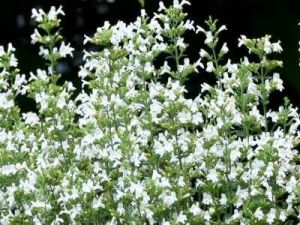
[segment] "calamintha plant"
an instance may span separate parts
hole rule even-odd
[[[205,28],[195,25],[193,21],[187,20],[183,7],[190,4],[187,0],[175,1],[168,8],[160,1],[158,12],[151,17],[143,10],[134,23],[126,24],[120,20],[115,26],[106,21],[91,37],[85,37],[84,45],[93,45],[97,51],[84,51],[84,62],[78,73],[82,86],[78,91],[70,81],[58,86],[61,75],[56,70],[57,62],[68,56],[72,56],[73,48],[63,41],[59,31],[60,21],[59,16],[64,14],[62,8],[51,8],[48,14],[41,9],[32,9],[32,18],[38,23],[32,37],[32,43],[40,45],[39,53],[47,63],[47,69],[40,68],[28,75],[21,75],[12,45],[0,49],[0,224],[52,224],[93,224],[164,225],[187,224],[194,225],[249,224],[298,224],[300,220],[299,154],[297,148],[300,143],[299,114],[286,97],[278,110],[269,107],[270,93],[283,90],[282,80],[276,70],[283,62],[274,59],[275,54],[282,52],[280,42],[271,42],[270,35],[254,40],[241,35],[238,41],[238,46],[247,48],[251,57],[245,57],[236,63],[227,58],[228,45],[219,41],[219,35],[227,29],[210,18],[205,23]],[[215,84],[202,83],[200,95],[193,99],[187,99],[185,85],[191,74],[196,73],[203,77],[202,70],[215,77]],[[187,44],[184,39],[186,32],[204,34],[204,46],[199,51],[199,58],[193,63],[188,55]],[[16,99],[20,94],[35,100],[37,111],[23,112],[18,105]]]

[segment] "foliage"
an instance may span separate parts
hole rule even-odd
[[[57,62],[68,56],[72,56],[73,48],[63,41],[59,32],[60,22],[59,16],[64,14],[62,8],[51,8],[49,12],[33,9],[32,18],[39,24],[31,37],[32,43],[41,45],[39,54],[47,61],[48,70],[38,69],[26,76],[20,73],[12,45],[0,49],[0,224],[160,224],[164,225],[185,224],[195,225],[202,224],[296,224],[300,222],[299,154],[296,147],[300,144],[299,113],[287,100],[277,109],[271,109],[269,105],[271,92],[283,90],[282,80],[275,70],[283,64],[274,58],[274,54],[282,52],[280,42],[272,42],[269,34],[256,40],[241,36],[238,41],[238,45],[247,49],[251,57],[245,57],[235,64],[227,56],[229,49],[226,43],[220,42],[219,36],[227,27],[218,25],[216,20],[209,18],[204,29],[188,19],[183,7],[190,4],[187,0],[179,1],[175,0],[169,8],[160,2],[158,12],[150,18],[143,9],[135,22],[127,24],[121,21],[114,25],[107,22],[91,37],[86,37],[83,44],[95,46],[97,51],[84,51],[84,62],[78,74],[82,83],[82,90],[77,90],[70,81],[58,86],[61,75],[56,70]],[[202,83],[200,95],[193,99],[187,99],[185,85],[191,74],[198,73],[202,77],[205,71],[216,78],[216,84]],[[204,45],[194,63],[189,57],[184,37],[186,32],[204,34]],[[18,95],[24,95],[37,103],[37,112],[22,112],[16,102]]]

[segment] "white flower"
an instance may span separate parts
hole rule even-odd
[[[211,44],[213,42],[214,38],[211,31],[209,31],[204,34],[206,34],[206,38],[204,42],[206,44]]]
[[[83,45],[84,44],[85,46],[88,42],[92,42],[92,38],[86,35],[84,35]]]
[[[164,11],[166,8],[163,2],[161,0],[159,3],[159,7],[158,12]]]
[[[162,225],[170,225],[170,222],[169,222],[164,219],[163,218]]]
[[[202,68],[203,70],[204,68],[204,66],[202,62],[201,63],[201,58],[200,58],[194,63],[195,71],[196,72],[198,73],[199,71],[198,72],[198,67]]]
[[[168,188],[172,187],[168,179],[164,177],[161,177],[160,182],[159,181],[158,186],[162,187],[163,188],[167,188],[168,186]]]
[[[260,113],[257,107],[258,106],[254,106],[249,113],[249,115],[254,117],[256,120],[262,124],[263,124],[263,120],[262,119],[263,117]]]
[[[213,200],[211,195],[208,193],[203,193],[203,197],[202,202],[204,205],[212,205],[213,204]]]
[[[183,176],[180,176],[178,179],[178,185],[181,187],[183,187],[187,184],[185,184]]]
[[[241,210],[240,212],[237,208],[236,210],[235,208],[234,213],[231,218],[231,219],[235,220],[240,219],[242,215],[241,214]]]
[[[118,213],[122,214],[120,215],[124,214],[125,211],[123,203],[119,202],[117,208]]]
[[[227,198],[225,194],[223,192],[221,195],[220,204],[222,205],[226,205],[227,203]]]
[[[34,216],[33,221],[34,225],[42,225],[43,224],[40,219],[36,216]]]
[[[51,224],[52,225],[59,225],[64,223],[64,220],[57,215],[56,216],[54,220]]]
[[[284,222],[285,220],[286,222],[287,217],[286,212],[282,210],[281,211],[279,217],[280,220]]]
[[[265,53],[270,54],[272,51],[272,45],[268,38],[265,38],[264,45],[264,49]]]
[[[42,111],[46,109],[47,109],[48,105],[49,105],[48,101],[48,97],[46,93],[44,92],[40,92],[42,93],[36,93],[35,95],[35,99],[37,103],[40,103],[41,107],[41,109]]]
[[[40,46],[39,51],[39,55],[42,56],[48,56],[49,54],[49,49],[45,48],[42,46]]]
[[[194,21],[188,20],[184,23],[183,27],[184,25],[185,29],[189,30],[193,30],[194,32],[195,28],[194,25]]]
[[[176,223],[178,224],[182,223],[180,224],[185,224],[185,223],[187,220],[187,216],[183,214],[182,210],[177,217],[176,219]]]
[[[200,49],[200,53],[199,53],[202,58],[208,56],[207,50],[206,52],[204,49]]]
[[[60,46],[59,51],[60,56],[64,58],[65,57],[68,55],[73,56],[72,51],[73,53],[74,48],[70,47],[70,42],[67,46],[65,43],[66,42],[62,42]]]
[[[238,188],[236,192],[237,201],[236,202],[236,207],[239,207],[243,205],[245,199],[246,200],[249,196],[249,192],[247,188],[243,189],[242,190],[240,186],[238,186]]]
[[[291,176],[291,177],[287,183],[286,186],[286,188],[285,188],[287,192],[292,193],[295,189],[297,184],[297,180],[296,180],[295,176]]]
[[[272,44],[273,52],[281,53],[283,50],[281,46],[281,42],[279,41],[277,42]]]
[[[84,193],[88,193],[92,191],[94,186],[93,181],[89,179],[87,182],[82,184],[82,190]]]
[[[203,32],[201,33],[206,33],[206,32],[202,27],[197,25],[196,27],[197,29],[196,28],[196,33]]]
[[[8,164],[10,165],[4,165],[0,167],[0,174],[5,176],[12,175],[16,174],[18,172],[18,168],[13,164]]]
[[[0,224],[3,225],[10,225],[11,223],[10,222],[10,218],[14,217],[13,216],[13,215],[10,211],[10,213],[4,216],[0,219]]]
[[[37,22],[41,22],[43,21],[43,17],[45,14],[45,12],[41,9],[38,10],[38,12],[35,8],[33,9],[32,10],[32,14],[31,18],[35,19]]]
[[[34,44],[38,42],[41,38],[42,37],[38,30],[36,29],[35,29],[33,34],[31,36],[31,43]]]
[[[280,77],[279,73],[273,73],[273,77],[272,82],[275,86],[277,90],[282,91],[284,89],[283,84],[283,82],[280,78]]]
[[[235,147],[230,153],[230,158],[232,162],[234,162],[239,158],[241,157],[241,153],[238,148],[239,147]]]
[[[177,8],[181,9],[183,5],[190,5],[190,2],[186,0],[181,0],[179,3],[179,0],[173,0],[173,7],[176,8]]]
[[[17,67],[18,63],[17,59],[16,59],[14,54],[12,54],[10,55],[9,66],[12,67]]]
[[[45,70],[37,69],[36,73],[38,74],[34,75],[31,71],[30,74],[30,76],[29,81],[34,80],[39,80],[37,79],[42,80],[46,80],[48,78],[47,73]]]
[[[65,210],[65,213],[66,211],[68,215],[69,214],[72,221],[76,218],[79,213],[80,215],[80,213],[82,210],[82,208],[80,204],[76,204],[74,207],[69,210]],[[64,212],[63,210],[62,212]]]
[[[211,181],[213,182],[211,183],[217,183],[219,180],[217,171],[215,169],[211,169],[208,174],[207,177],[208,180]]]
[[[27,84],[27,80],[24,74],[20,75],[21,74],[17,74],[15,78],[15,83],[14,81],[13,87],[16,91],[17,89],[19,93],[24,94],[26,93],[26,88],[28,87],[24,86]]]
[[[3,57],[6,53],[3,46],[0,46],[0,57]]]
[[[147,73],[153,73],[155,69],[153,65],[149,62],[147,62],[144,67],[144,71]]]
[[[272,122],[277,123],[279,118],[279,114],[277,112],[269,111],[267,114],[268,117],[271,118]]]
[[[212,88],[209,84],[205,83],[201,84],[201,91],[202,93],[208,91]]]
[[[130,192],[135,194],[136,198],[139,198],[143,196],[144,190],[144,185],[143,187],[142,183],[131,183],[130,190]]]
[[[59,7],[57,10],[53,5],[50,9],[49,14],[48,12],[48,16],[47,14],[49,20],[56,20],[58,15],[65,15],[62,9],[62,6],[59,6]]]
[[[41,22],[43,21],[45,16],[47,16],[49,20],[56,20],[58,15],[65,15],[62,9],[62,6],[60,6],[56,11],[56,9],[53,5],[47,15],[42,9],[36,10],[37,9],[32,9],[32,14],[31,18],[35,19],[35,21],[40,23]]]
[[[267,178],[271,178],[269,177],[273,176],[273,169],[274,171],[273,163],[271,162],[269,162],[267,167],[264,173],[264,174]]]
[[[245,45],[246,41],[248,40],[246,36],[245,35],[241,35],[239,39],[238,40],[238,47],[242,47],[240,46]]]
[[[92,203],[92,206],[94,209],[103,208],[106,206],[104,205],[102,199],[103,201],[102,197],[97,197],[96,199],[95,197]]]
[[[167,207],[169,207],[177,201],[176,193],[175,192],[171,192],[169,193],[163,192],[159,197]]]
[[[264,215],[260,207],[258,208],[257,208],[254,214],[254,217],[259,220],[262,220],[264,216]]]
[[[144,18],[148,15],[147,14],[145,10],[143,8],[141,11],[141,17]]]
[[[221,50],[220,51],[224,53],[227,53],[229,50],[227,46],[227,43],[224,43],[222,46]]]
[[[171,70],[170,66],[169,66],[167,61],[165,61],[163,65],[160,69],[161,71],[160,70],[160,75],[166,74],[164,73],[170,74]]]
[[[182,48],[183,50],[186,46],[184,42],[184,39],[182,38],[178,38],[176,42],[176,46]]]
[[[191,208],[189,210],[193,215],[194,216],[200,215],[201,214],[201,210],[199,206],[199,202],[192,204]]]
[[[208,211],[204,211],[203,215],[204,213],[203,217],[205,221],[210,222],[211,218],[211,216],[209,212]],[[209,224],[209,223],[208,222],[208,224]]]
[[[207,66],[206,71],[209,72],[209,73],[214,71],[215,70],[213,62],[209,61],[208,63],[207,61]]]
[[[180,122],[182,123],[186,123],[190,121],[191,119],[191,115],[187,112],[179,112],[177,117]]]
[[[25,121],[23,121],[27,124],[31,125],[35,125],[39,123],[39,118],[36,113],[30,112],[26,113],[23,113],[22,116]]]
[[[203,118],[201,113],[200,112],[196,112],[196,113],[192,115],[192,120],[193,124],[198,125],[203,122]]]
[[[267,215],[267,220],[268,224],[273,224],[276,217],[276,210],[273,208],[272,207]]]
[[[224,25],[223,25],[218,29],[217,33],[219,33],[225,30],[227,30],[227,27]]]
[[[14,102],[13,100],[8,98],[8,94],[4,93],[0,93],[0,108],[5,109],[9,109],[13,107],[14,106]]]

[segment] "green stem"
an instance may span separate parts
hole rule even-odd
[[[266,88],[265,87],[265,74],[262,66],[261,65],[260,72],[260,78],[263,89],[262,92],[262,101],[263,111],[265,126],[265,132],[268,132],[269,129],[268,128],[267,111],[267,99],[268,101],[267,97],[268,97],[266,92],[267,92]]]

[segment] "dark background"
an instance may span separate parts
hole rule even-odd
[[[231,51],[230,56],[236,61],[248,52],[237,48],[237,40],[240,35],[244,34],[252,38],[263,36],[271,33],[273,41],[281,40],[284,51],[278,58],[283,60],[284,68],[279,71],[284,81],[285,87],[285,92],[272,96],[273,102],[281,99],[283,95],[287,95],[295,105],[300,106],[300,74],[298,46],[298,42],[300,39],[300,27],[297,22],[300,22],[300,0],[191,0],[192,5],[185,8],[189,14],[189,18],[195,20],[197,24],[202,25],[204,21],[210,15],[219,20],[221,24],[225,24],[229,30],[222,35],[223,41],[227,41]],[[75,54],[75,61],[68,60],[60,64],[58,68],[64,75],[65,79],[76,81],[76,72],[81,62],[81,55],[83,35],[92,35],[98,26],[102,26],[104,21],[108,20],[114,23],[119,20],[123,20],[127,22],[134,21],[136,17],[140,14],[141,7],[137,0],[116,0],[112,4],[94,0],[0,0],[0,44],[5,45],[9,42],[13,43],[17,50],[16,54],[19,60],[21,72],[27,74],[31,71],[35,71],[44,62],[38,56],[38,47],[30,45],[30,36],[34,30],[33,21],[30,19],[32,7],[41,7],[47,12],[51,5],[62,5],[66,14],[63,18],[62,25],[63,26],[62,33],[76,50]],[[189,41],[191,41],[193,47],[189,49],[191,55],[197,55],[204,38],[198,37],[188,36]],[[150,14],[158,8],[158,0],[145,0],[145,5],[146,11]],[[193,92],[197,92],[200,80],[193,76],[187,87]],[[171,3],[171,0],[164,0],[165,4]]]

